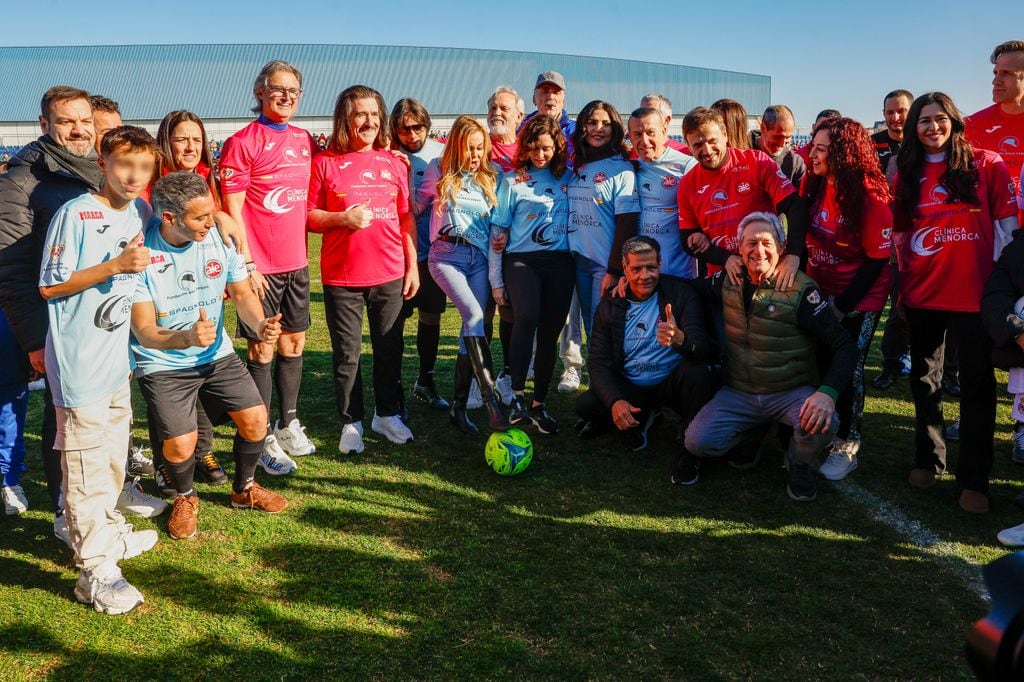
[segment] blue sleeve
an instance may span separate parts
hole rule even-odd
[[[507,228],[511,226],[512,221],[514,196],[512,191],[512,187],[514,183],[514,175],[505,173],[499,179],[497,191],[497,203],[491,213],[491,225],[502,228]]]
[[[614,180],[615,184],[614,212],[616,215],[628,213],[640,213],[640,208],[639,199],[636,184],[636,178],[634,170],[630,167],[617,173]]]
[[[73,274],[78,269],[82,246],[83,222],[75,218],[66,203],[54,216],[48,229],[44,245],[39,281],[39,286],[51,286],[67,282]]]

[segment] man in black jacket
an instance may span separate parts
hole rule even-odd
[[[626,280],[626,295],[622,297],[605,296],[595,312],[593,335],[589,338],[590,388],[577,399],[581,437],[593,435],[611,423],[619,430],[635,434],[634,450],[646,448],[648,430],[662,407],[673,407],[687,423],[717,389],[716,375],[708,362],[712,344],[704,323],[704,308],[696,292],[683,280],[660,276],[660,245],[648,236],[630,238],[623,244],[623,268]]]
[[[0,305],[10,322],[19,346],[28,356],[34,372],[45,375],[44,346],[48,325],[47,306],[37,290],[44,239],[53,214],[66,202],[85,193],[99,191],[101,176],[93,146],[95,134],[88,92],[68,86],[54,86],[44,94],[41,104],[40,125],[43,135],[19,151],[8,163],[8,172],[0,176]],[[53,448],[56,424],[51,394],[48,388],[45,394],[42,442],[42,457],[52,509],[55,513],[54,530],[56,535],[67,542],[67,529],[60,498],[61,479],[60,456]]]

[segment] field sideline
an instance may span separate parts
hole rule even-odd
[[[537,451],[531,468],[518,478],[499,478],[483,462],[483,443],[456,433],[446,416],[410,401],[415,443],[396,447],[367,430],[365,453],[341,458],[321,288],[314,284],[312,321],[299,414],[318,450],[291,477],[258,479],[288,497],[292,507],[274,518],[228,508],[228,489],[200,485],[200,532],[194,540],[175,542],[166,535],[166,517],[135,524],[161,532],[155,549],[123,564],[124,575],[144,593],[147,603],[124,617],[103,616],[74,602],[70,552],[53,535],[38,456],[41,395],[32,395],[25,486],[32,507],[27,514],[0,521],[0,679],[305,679],[314,678],[779,679],[970,678],[962,650],[965,629],[988,610],[980,589],[980,566],[1006,553],[995,541],[996,531],[1024,520],[1011,501],[1022,489],[1021,472],[1009,460],[1009,406],[1002,374],[991,513],[978,518],[958,509],[951,477],[926,491],[910,490],[905,480],[912,463],[913,413],[907,381],[883,395],[869,388],[860,468],[843,484],[820,483],[817,502],[797,505],[787,498],[779,448],[771,446],[759,467],[747,473],[709,465],[699,486],[682,490],[667,483],[677,423],[672,417],[655,429],[653,446],[640,456],[626,451],[617,437],[580,443],[573,433],[573,398],[552,392],[550,408],[563,428],[548,439],[530,429]],[[459,318],[450,306],[443,320],[438,386],[449,397]],[[416,373],[415,316],[406,326],[405,383],[410,390]],[[219,428],[216,453],[230,471],[230,431]],[[136,436],[147,439],[140,394],[135,390]],[[364,363],[368,411],[373,408],[369,363]],[[877,337],[867,377],[878,372]],[[311,235],[311,254],[318,254],[319,237]],[[946,405],[947,418],[956,417],[956,403]],[[310,277],[320,279],[315,258]]]

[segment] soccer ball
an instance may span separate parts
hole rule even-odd
[[[505,432],[495,432],[490,435],[485,446],[485,458],[487,462],[496,473],[508,476],[519,474],[527,468],[532,460],[533,452],[533,445],[528,435],[520,429],[512,428]]]

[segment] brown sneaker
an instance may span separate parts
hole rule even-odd
[[[983,514],[989,512],[989,498],[985,493],[968,489],[964,489],[961,493],[959,500],[959,504],[962,509],[970,513]]]
[[[269,513],[279,513],[288,507],[288,501],[282,496],[264,488],[254,481],[246,490],[239,494],[232,490],[231,497],[231,506],[235,508],[252,509]]]
[[[915,468],[910,473],[908,481],[911,486],[917,488],[928,488],[934,485],[936,481],[936,475],[933,470],[924,468]]]
[[[199,499],[197,495],[184,496],[180,495],[175,497],[172,510],[167,527],[169,535],[175,539],[190,539],[197,533],[197,518]]]

